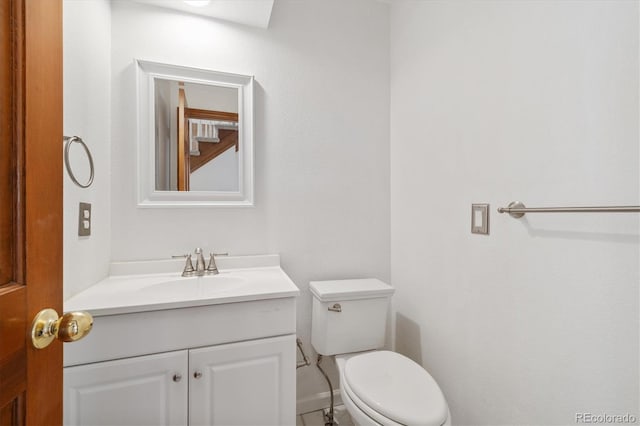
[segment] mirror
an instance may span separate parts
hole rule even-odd
[[[236,88],[181,82],[156,78],[154,102],[155,112],[155,191],[239,191],[238,163],[239,151],[238,128],[238,96]]]
[[[138,95],[138,126],[139,130],[138,147],[138,203],[139,207],[208,206],[222,205],[241,206],[253,205],[253,77],[146,61],[136,60]]]

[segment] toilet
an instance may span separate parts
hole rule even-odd
[[[351,280],[313,281],[309,285],[313,296],[312,317],[312,345],[316,352],[324,356],[335,356],[340,378],[340,390],[343,403],[357,425],[417,425],[440,426],[451,424],[451,417],[447,403],[438,385],[428,372],[418,364],[401,354],[380,349],[384,347],[389,303],[395,288],[377,279],[349,279]]]

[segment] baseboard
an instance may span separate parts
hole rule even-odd
[[[298,416],[299,415],[319,410],[330,407],[330,392],[323,392],[314,394],[297,400],[296,411]],[[339,388],[334,391],[334,406],[342,404]]]

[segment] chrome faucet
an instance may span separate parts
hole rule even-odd
[[[204,275],[205,271],[205,262],[202,249],[201,248],[197,248],[195,249],[196,259],[196,263],[195,274],[196,276],[200,276]]]
[[[171,256],[175,258],[181,257],[186,258],[185,266],[182,273],[183,277],[210,275],[217,275],[219,272],[215,260],[215,256],[227,256],[229,253],[222,253],[218,254],[210,253],[210,256],[208,265],[205,269],[205,261],[201,247],[195,249],[196,261],[195,269],[192,260],[192,254],[180,255]]]

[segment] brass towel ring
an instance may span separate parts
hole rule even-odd
[[[93,183],[94,177],[94,165],[92,156],[87,146],[81,137],[75,136],[70,137],[66,136],[64,138],[65,143],[64,156],[64,160],[67,171],[72,181],[77,185],[82,188],[88,188]],[[90,171],[90,175],[88,181],[84,184],[79,182],[75,176],[72,169],[70,164],[69,153],[71,144],[75,142],[78,143],[83,147],[85,151],[89,161]]]

